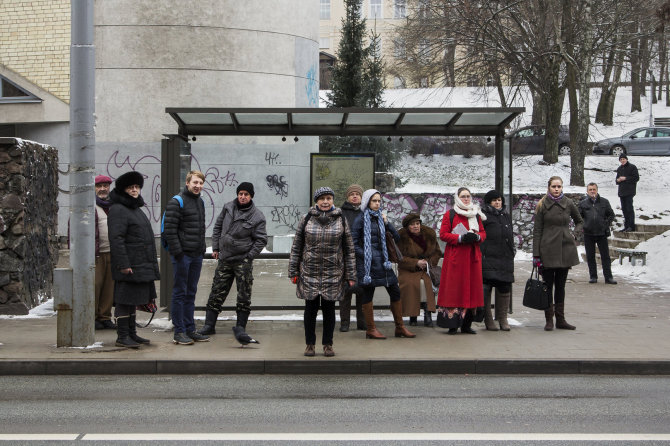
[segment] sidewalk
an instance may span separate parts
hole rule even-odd
[[[670,374],[670,293],[660,293],[645,285],[615,277],[619,285],[589,284],[586,264],[580,264],[570,272],[567,288],[566,315],[569,322],[578,327],[575,331],[559,330],[544,332],[544,313],[521,306],[522,288],[529,273],[529,262],[517,262],[514,312],[510,317],[514,325],[511,332],[487,332],[481,324],[473,324],[479,334],[448,336],[443,329],[422,327],[410,327],[418,336],[413,339],[393,338],[393,324],[388,310],[375,311],[380,320],[379,329],[390,338],[386,340],[366,340],[363,332],[355,330],[343,334],[336,330],[334,340],[335,358],[324,358],[318,344],[316,358],[303,357],[304,339],[301,311],[254,311],[246,330],[262,344],[240,348],[232,336],[233,313],[225,310],[217,325],[217,333],[210,342],[186,346],[174,346],[167,313],[157,313],[157,319],[147,328],[139,329],[139,334],[150,339],[152,343],[137,350],[120,349],[114,346],[116,331],[105,330],[96,332],[95,340],[103,345],[95,348],[56,348],[56,317],[0,319],[0,375],[38,374],[262,374],[327,373],[376,374],[391,373],[414,374],[578,374]],[[288,280],[280,274],[286,269],[281,260],[255,264],[254,303],[300,305]],[[203,277],[197,304],[205,305],[210,279]],[[375,296],[375,302],[381,305],[388,304],[387,294],[381,288]],[[205,315],[199,311],[196,315],[201,325]],[[234,305],[233,291],[225,304]],[[319,340],[321,327],[319,322],[316,333]]]

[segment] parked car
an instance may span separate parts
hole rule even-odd
[[[545,127],[541,126],[526,126],[511,132],[505,135],[505,139],[509,140],[511,147],[512,154],[544,154],[546,136],[545,135]],[[559,126],[559,155],[570,155],[570,141],[569,128],[566,126]]]
[[[644,127],[630,131],[619,137],[605,139],[597,142],[593,147],[593,153],[618,156],[623,153],[637,155],[670,155],[670,128],[664,127]]]

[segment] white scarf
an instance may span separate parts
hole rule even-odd
[[[479,232],[479,227],[477,219],[478,214],[483,221],[487,219],[485,215],[482,212],[479,206],[473,202],[469,205],[465,205],[458,196],[454,195],[455,204],[454,209],[456,213],[465,217],[468,218],[468,222],[470,230],[471,231]]]

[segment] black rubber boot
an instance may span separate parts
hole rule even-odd
[[[424,313],[424,320],[423,322],[425,327],[434,327],[432,316],[431,312],[427,309],[427,306],[425,302],[421,302],[421,308],[423,309]]]
[[[119,347],[134,348],[139,348],[140,344],[136,342],[129,337],[129,316],[122,316],[117,318],[117,339],[115,345]]]
[[[248,312],[241,311],[237,311],[237,320],[236,325],[241,327],[245,329],[246,331],[246,327],[247,323],[250,313]]]
[[[474,309],[468,309],[466,312],[461,328],[461,333],[473,334],[477,334],[475,330],[471,328],[471,325],[473,321],[473,313]]]
[[[134,313],[129,316],[129,337],[137,343],[142,344],[150,344],[150,339],[143,338],[137,335],[136,326],[136,313]]]
[[[218,316],[218,312],[208,309],[206,311],[206,317],[204,326],[196,332],[199,334],[205,336],[211,335],[216,333],[215,331],[215,327]]]

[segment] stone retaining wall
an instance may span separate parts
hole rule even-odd
[[[41,303],[51,296],[53,275],[53,270],[58,258],[57,236],[58,190],[57,149],[34,142],[11,138],[0,138],[0,314],[27,314],[29,309]]]

